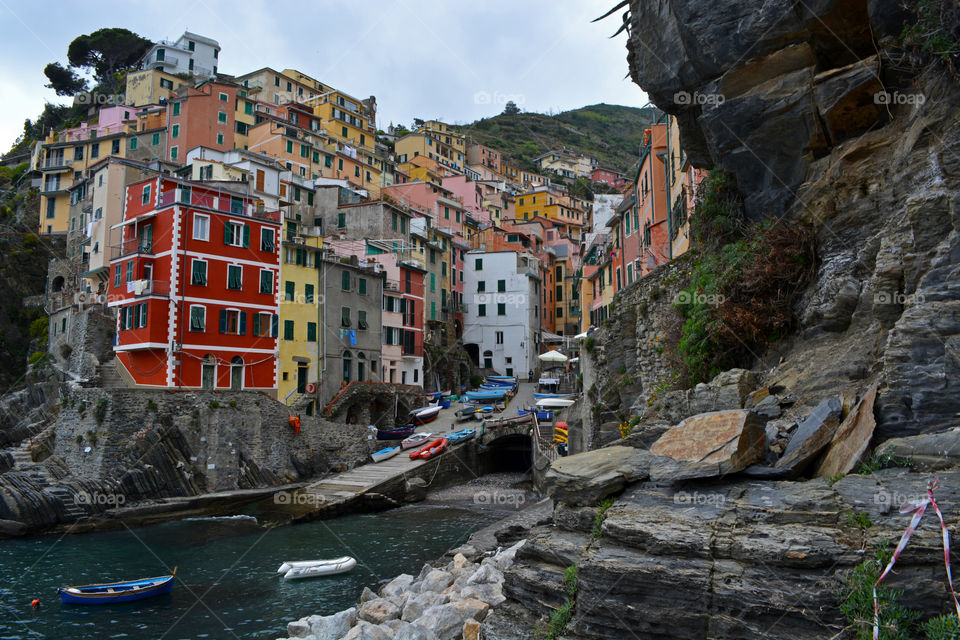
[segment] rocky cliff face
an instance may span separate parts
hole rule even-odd
[[[365,426],[343,425],[304,416],[300,434],[295,436],[287,423],[289,408],[262,395],[251,393],[167,393],[160,391],[64,388],[58,415],[43,428],[16,432],[22,439],[0,459],[0,506],[0,521],[7,521],[2,530],[13,533],[78,522],[119,506],[129,506],[138,502],[281,485],[356,466],[367,459]]]
[[[810,225],[816,238],[817,270],[795,310],[799,330],[755,357],[750,371],[731,371],[692,389],[673,389],[668,347],[675,322],[670,305],[687,265],[673,264],[619,293],[615,314],[583,350],[585,398],[570,423],[572,457],[556,462],[546,478],[555,506],[551,525],[534,527],[503,584],[508,600],[489,623],[490,637],[530,637],[565,601],[564,571],[577,564],[580,589],[567,632],[574,637],[713,638],[832,638],[852,632],[839,610],[838,592],[853,566],[870,557],[882,542],[894,545],[909,521],[895,507],[923,496],[930,469],[942,469],[940,494],[948,525],[955,535],[959,494],[956,421],[960,405],[960,155],[956,108],[960,95],[955,79],[935,64],[918,73],[895,67],[896,37],[909,15],[898,3],[863,0],[843,2],[734,1],[710,5],[692,0],[630,2],[629,60],[633,77],[661,109],[679,116],[685,150],[699,167],[718,167],[735,176],[749,218],[780,217]],[[904,590],[903,604],[929,615],[948,610],[937,522],[924,523],[898,563],[893,584]],[[911,457],[915,466],[847,476],[872,451]],[[710,447],[718,410],[741,411],[742,431]],[[639,421],[630,437],[620,441],[617,425],[633,417]],[[685,442],[680,436],[692,425],[704,426]],[[729,448],[733,452],[714,465],[716,456]],[[756,436],[760,418],[765,438]]]

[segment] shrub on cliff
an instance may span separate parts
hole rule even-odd
[[[794,326],[793,304],[812,274],[815,256],[811,237],[807,230],[782,220],[769,220],[758,223],[748,223],[743,215],[742,200],[731,178],[715,169],[700,185],[691,222],[691,232],[695,245],[694,265],[689,285],[676,297],[674,304],[684,319],[677,349],[690,375],[690,385],[708,380],[723,370],[744,365],[760,355],[769,343],[779,340]]]

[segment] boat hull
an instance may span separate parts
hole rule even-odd
[[[402,447],[399,446],[381,450],[371,454],[371,456],[374,462],[381,462],[389,459],[393,457],[399,453]]]
[[[572,398],[574,394],[562,394],[546,393],[542,393],[534,392],[534,398],[539,399],[557,398],[558,399],[567,399]]]
[[[437,406],[435,407],[430,407],[414,412],[411,420],[414,425],[422,425],[432,421],[438,417],[441,408]]]
[[[332,561],[324,561],[320,564],[300,567],[294,567],[287,571],[283,576],[284,580],[294,580],[311,578],[334,575],[347,572],[351,570],[356,566],[357,562],[353,557],[345,557]]]
[[[428,434],[415,434],[415,436],[405,439],[401,442],[401,448],[404,450],[415,448],[420,446],[428,442],[432,434],[426,433]]]
[[[171,593],[174,583],[175,575],[133,581],[66,587],[59,589],[61,600],[64,604],[97,605],[132,602]]]
[[[441,454],[448,447],[449,441],[445,438],[440,438],[435,440],[419,450],[410,454],[410,458],[414,460],[418,459],[423,460],[429,460]]]
[[[401,429],[385,430],[376,430],[376,440],[401,440],[412,435],[415,429],[415,426],[410,426]]]

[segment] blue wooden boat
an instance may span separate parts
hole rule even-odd
[[[495,379],[489,378],[485,378],[482,384],[489,386],[500,386],[505,387],[512,388],[516,386],[516,382],[514,381]]]
[[[446,438],[450,444],[454,444],[468,440],[473,437],[477,432],[473,429],[463,429],[461,430],[447,435]]]
[[[507,389],[501,390],[491,390],[469,391],[464,394],[468,400],[482,400],[486,401],[493,400],[498,400],[504,398],[507,393]]]
[[[130,602],[156,596],[169,594],[173,588],[176,571],[176,567],[171,575],[129,581],[64,587],[58,589],[62,602],[66,604],[101,605]]]
[[[387,430],[376,429],[376,440],[401,440],[411,435],[416,430],[416,425],[411,424],[406,426]]]
[[[566,394],[552,393],[544,393],[534,392],[534,399],[555,398],[559,398],[563,399],[570,398],[575,395],[571,393]]]

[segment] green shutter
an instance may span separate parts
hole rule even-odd
[[[260,313],[253,313],[253,336],[260,336]]]
[[[246,335],[246,320],[247,312],[243,311],[239,311],[239,335]]]
[[[222,334],[226,333],[227,317],[227,310],[220,310],[220,333]]]
[[[247,225],[243,225],[243,242],[242,246],[245,248],[248,248],[250,243],[250,227]]]
[[[344,291],[350,291],[350,275],[349,271],[344,270],[342,273],[342,281],[341,286]]]
[[[367,283],[365,278],[359,278],[359,293],[362,295],[366,295],[367,291],[366,283],[367,285]]]
[[[224,222],[224,243],[229,245],[232,239],[231,228],[231,222]]]
[[[277,339],[278,335],[279,321],[279,316],[273,313],[272,320],[272,337]]]

